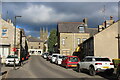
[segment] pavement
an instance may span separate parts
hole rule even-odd
[[[0,72],[0,80],[2,79],[2,72]]]
[[[36,78],[42,79],[45,78],[49,79],[47,78],[59,78],[63,79],[63,78],[67,79],[67,78],[71,79],[76,78],[80,79],[79,78],[83,80],[91,80],[89,79],[94,80],[92,79],[97,80],[95,79],[99,80],[97,79],[102,80],[110,80],[108,79],[114,80],[112,79],[116,77],[114,73],[114,75],[110,75],[101,73],[94,76],[90,76],[89,73],[85,72],[83,73],[79,73],[75,71],[76,70],[69,68],[71,69],[66,69],[63,67],[59,66],[55,64],[52,64],[48,61],[47,61],[40,56],[31,56],[29,60],[25,61],[21,67],[16,67],[16,70],[13,70],[13,67],[3,67],[2,71],[3,69],[4,71],[7,70],[7,72],[5,76],[4,75],[3,79],[7,78],[7,79],[11,78],[15,78],[19,79],[17,78],[23,79],[30,78],[34,79],[33,78],[37,79]]]

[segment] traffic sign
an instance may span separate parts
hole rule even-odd
[[[15,52],[16,52],[16,48],[12,48],[12,51]]]

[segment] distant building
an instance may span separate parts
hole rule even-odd
[[[84,22],[62,22],[58,23],[57,31],[58,41],[58,50],[60,54],[67,55],[72,55],[75,50],[77,46],[86,40],[91,36],[98,32],[98,29],[96,28],[88,28],[87,23],[87,18],[86,18],[82,21]]]
[[[20,45],[21,43],[20,47],[21,53],[21,57],[27,56],[28,54],[28,48],[27,37],[26,37],[24,29],[21,29],[20,27],[22,39],[20,41]]]
[[[91,37],[82,44],[83,49],[82,54],[85,56],[96,56],[107,57],[113,59],[115,59],[120,58],[120,44],[119,40],[120,42],[120,37],[117,35],[120,35],[120,25],[119,27],[120,20],[116,22],[110,18],[110,20],[106,20],[101,26],[103,26],[103,27],[102,29],[99,25],[98,27],[99,33],[98,33]]]
[[[48,46],[47,42],[48,38],[48,29],[43,27],[44,28],[40,28],[40,40],[44,42],[43,51],[43,52],[47,52],[48,50]]]
[[[45,42],[46,40],[47,42],[48,36],[48,29],[43,27],[44,28],[40,28],[40,40]]]
[[[14,53],[14,48],[16,48],[16,50],[15,54],[18,55],[19,58],[21,58],[21,52],[22,52],[21,47],[23,47],[24,48],[22,44],[22,40],[23,36],[22,33],[23,35],[23,30],[22,32],[23,28],[22,30],[18,28],[16,28],[16,33],[13,31],[15,31],[15,27],[11,21],[12,20],[6,20],[8,21],[3,20],[0,16],[0,26],[1,24],[0,31],[0,55],[2,58],[2,63],[4,63],[7,56],[9,55],[13,55]],[[16,35],[16,42],[14,47],[15,33]],[[27,53],[22,53],[22,54],[26,54]],[[26,44],[25,45],[26,47]]]
[[[30,36],[27,37],[28,45],[28,51],[29,51],[31,55],[41,55],[43,53],[44,43],[43,41],[42,41],[38,38]]]

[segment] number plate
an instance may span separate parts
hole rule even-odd
[[[78,65],[71,65],[72,67],[76,67]]]
[[[108,66],[104,66],[103,68],[110,68]]]

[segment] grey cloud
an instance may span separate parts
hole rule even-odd
[[[16,15],[20,15],[23,17],[19,19],[16,20],[19,22],[18,25],[26,29],[27,32],[28,30],[27,34],[32,34],[36,36],[35,34],[38,34],[40,27],[44,27],[45,26],[49,28],[49,31],[52,28],[56,28],[57,21],[58,22],[68,22],[72,21],[75,22],[82,21],[82,19],[86,17],[88,18],[88,22],[91,28],[92,27],[98,27],[96,26],[103,22],[103,18],[102,20],[103,16],[102,9],[103,11],[103,6],[106,5],[106,17],[108,18],[110,16],[116,16],[114,17],[117,21],[118,13],[118,4],[113,2],[100,3],[96,2],[68,2],[66,3],[62,2],[56,3],[58,2],[51,3],[53,2],[37,2],[39,3],[33,2],[34,3],[28,2],[19,2],[9,3],[3,2],[2,6],[3,16],[4,20],[6,17],[7,10],[9,13],[9,18],[13,20],[14,22],[14,16]]]

